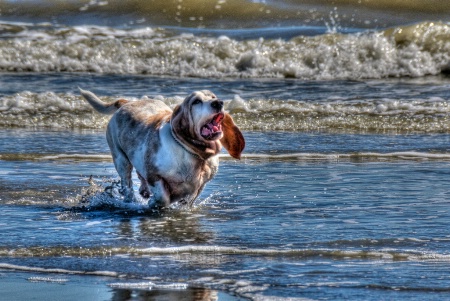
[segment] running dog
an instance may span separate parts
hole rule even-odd
[[[219,161],[218,154],[223,146],[232,157],[239,159],[245,146],[245,139],[229,114],[224,111],[223,102],[216,97],[212,92],[205,90],[194,92],[185,98],[183,102],[172,110],[160,100],[149,100],[131,101],[120,99],[111,103],[105,103],[91,92],[80,89],[81,94],[92,106],[98,112],[113,115],[107,126],[106,138],[111,151],[115,167],[121,179],[121,191],[126,201],[134,201],[132,178],[132,171],[134,167],[141,182],[139,193],[144,198],[149,198],[149,207],[167,207],[177,202],[191,206],[204,188],[206,183],[211,180],[218,171]]]

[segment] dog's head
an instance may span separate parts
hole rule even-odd
[[[224,112],[223,101],[219,100],[216,95],[207,90],[203,90],[194,92],[185,99],[181,105],[177,106],[174,110],[171,123],[174,131],[177,136],[183,143],[188,145],[191,150],[203,153],[198,155],[203,157],[217,154],[220,150],[222,143],[232,157],[240,158],[240,155],[245,146],[245,141],[243,135],[233,121],[230,115]]]

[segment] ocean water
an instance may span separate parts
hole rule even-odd
[[[92,1],[8,0],[0,2],[0,224],[0,289],[5,300],[43,299],[50,300],[450,300],[450,193],[448,181],[450,174],[450,7],[445,1],[374,1],[255,1],[233,0],[207,1],[190,0],[176,1]],[[97,114],[79,95],[78,87],[93,91],[103,100],[157,98],[173,107],[192,91],[206,89],[215,92],[243,131],[247,145],[241,160],[234,160],[223,151],[218,175],[209,183],[191,210],[177,206],[160,212],[149,209],[144,200],[125,204],[114,187],[118,179],[104,135],[108,117]]]

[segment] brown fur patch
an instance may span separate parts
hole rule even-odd
[[[165,122],[166,123],[170,121],[170,119],[172,112],[170,111],[165,111],[151,116],[146,119],[144,123],[145,123],[146,126],[152,126],[156,128],[160,128],[163,122],[164,123]]]
[[[115,102],[114,101],[114,105],[117,109],[121,107],[130,101],[124,99],[120,99],[118,100]]]

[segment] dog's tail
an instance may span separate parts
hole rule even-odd
[[[128,102],[127,100],[121,99],[111,103],[106,103],[101,100],[93,93],[79,88],[81,94],[90,104],[94,109],[100,113],[105,114],[112,114],[118,110],[121,106]]]

